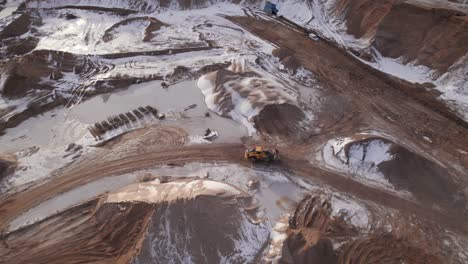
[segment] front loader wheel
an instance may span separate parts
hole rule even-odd
[[[254,163],[258,160],[254,157],[249,157],[248,160],[252,163]]]

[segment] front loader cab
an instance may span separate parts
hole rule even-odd
[[[250,148],[245,151],[244,157],[250,161],[252,162],[263,161],[270,162],[278,159],[278,154],[277,156],[278,150],[274,149],[271,151],[267,150],[263,150],[262,147],[258,146],[254,148]]]

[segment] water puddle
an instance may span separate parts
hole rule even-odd
[[[168,119],[160,123],[165,124],[179,126],[186,129],[190,135],[201,136],[208,127],[219,132],[218,142],[239,142],[241,137],[247,135],[246,129],[239,124],[230,119],[221,117],[209,110],[205,105],[203,96],[197,86],[195,81],[186,81],[173,85],[168,88],[162,88],[160,80],[145,83],[132,85],[127,89],[112,93],[97,96],[71,108],[58,108],[41,115],[30,118],[16,127],[6,130],[6,134],[0,137],[0,143],[3,152],[16,152],[32,146],[47,147],[61,146],[65,147],[69,144],[90,136],[87,128],[96,122],[105,120],[110,116],[127,112],[142,106],[150,105],[163,113],[174,113],[173,115],[167,114]],[[187,107],[196,104],[194,108],[184,111]],[[209,117],[205,117],[205,113],[209,113]]]

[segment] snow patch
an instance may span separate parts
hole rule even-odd
[[[377,139],[366,142],[356,144],[352,143],[355,140],[351,138],[339,138],[330,140],[325,144],[317,158],[324,161],[324,165],[329,168],[350,175],[354,178],[368,185],[383,188],[390,191],[395,192],[402,196],[411,197],[410,193],[403,191],[396,191],[393,185],[385,177],[383,173],[379,170],[378,165],[386,161],[392,160],[393,156],[390,152],[391,145],[383,140]],[[345,147],[349,144],[348,153],[345,153]]]
[[[202,136],[193,135],[189,136],[189,145],[206,144],[211,144],[211,141],[204,139],[203,136]]]
[[[253,117],[259,114],[262,109],[267,105],[290,103],[296,104],[297,98],[279,84],[269,79],[254,77],[240,77],[226,82],[217,87],[215,83],[217,72],[213,72],[200,77],[197,84],[205,98],[205,102],[209,109],[221,115],[228,115],[234,120],[244,125],[248,130],[250,135],[256,134],[256,130],[252,121]],[[244,61],[239,63],[233,63],[230,69],[236,72],[238,71],[243,72],[247,69]],[[225,100],[230,97],[230,102]],[[222,94],[227,92],[227,96]]]
[[[372,52],[374,54],[374,58],[375,62],[368,62],[364,60],[360,59],[363,62],[383,72],[413,83],[423,83],[432,81],[430,77],[434,72],[430,68],[420,65],[416,65],[413,63],[402,64],[402,58],[395,59],[384,57],[373,47]]]
[[[361,205],[357,202],[352,199],[338,196],[332,196],[331,200],[332,208],[332,215],[335,217],[339,217],[343,213],[347,216],[344,218],[354,226],[358,228],[367,230],[369,227],[369,217],[368,212],[365,207]]]

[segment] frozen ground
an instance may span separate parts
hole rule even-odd
[[[39,92],[49,101],[59,95],[69,99],[66,105],[27,119],[15,127],[6,129],[0,138],[1,152],[15,153],[19,163],[16,172],[6,179],[1,199],[0,228],[11,238],[37,231],[38,223],[74,211],[68,210],[107,192],[114,192],[107,198],[109,203],[149,203],[185,201],[196,195],[213,195],[222,198],[246,193],[254,199],[246,201],[239,197],[245,207],[239,221],[239,234],[225,238],[233,242],[234,251],[220,262],[228,263],[235,259],[258,260],[264,252],[275,258],[281,250],[291,228],[288,218],[305,195],[320,195],[331,204],[331,220],[343,217],[344,227],[350,227],[351,236],[367,237],[375,231],[396,234],[399,227],[411,234],[423,220],[424,235],[442,237],[440,230],[464,230],[452,213],[452,207],[438,201],[427,206],[415,200],[409,192],[396,190],[378,167],[395,159],[390,142],[378,139],[353,144],[356,138],[339,137],[362,131],[362,126],[374,125],[393,134],[392,141],[396,143],[401,132],[407,145],[412,140],[427,151],[423,155],[450,158],[451,151],[443,148],[453,143],[432,130],[433,126],[422,126],[421,119],[413,123],[415,134],[388,124],[378,111],[355,100],[351,95],[322,76],[340,78],[331,73],[342,64],[330,64],[330,69],[309,67],[301,59],[299,68],[293,70],[286,67],[284,61],[271,55],[274,50],[287,45],[280,41],[275,45],[254,35],[244,27],[223,16],[249,16],[255,13],[266,20],[271,18],[252,9],[241,9],[249,4],[214,3],[206,8],[183,10],[176,3],[161,9],[147,1],[97,0],[65,1],[28,1],[28,6],[57,7],[67,4],[136,10],[122,17],[117,10],[86,10],[78,8],[40,9],[42,23],[33,34],[40,39],[36,50],[50,50],[75,53],[93,68],[84,74],[66,73],[56,82],[54,74],[40,81],[52,85]],[[189,262],[192,258],[186,248],[200,226],[186,214],[188,207],[172,211],[164,211],[165,204],[157,208],[154,221],[160,221],[146,235],[145,245],[153,261],[170,262],[158,256]],[[340,47],[361,50],[369,45],[369,40],[352,38],[338,19],[330,18],[329,10],[334,1],[304,1],[289,0],[278,3],[280,14],[308,27],[318,29],[318,33],[338,43]],[[445,98],[462,102],[460,94],[467,92],[459,77],[467,67],[457,67],[433,81],[430,69],[383,57],[376,53],[372,67],[412,82],[442,84]],[[299,140],[292,140],[293,135],[280,139],[256,127],[252,121],[268,106],[291,104],[306,115],[300,126],[310,132]],[[105,144],[89,135],[88,128],[95,123],[145,105],[155,107],[166,118],[146,117],[102,135],[104,140],[117,137]],[[242,157],[244,149],[255,145],[266,145],[280,149],[283,158],[277,164],[249,164]],[[27,108],[39,95],[32,92],[16,99],[0,99],[0,109],[16,108],[2,117],[4,121]],[[276,130],[288,130],[287,123],[277,122],[283,112],[277,109],[267,119]],[[320,42],[305,52],[299,40],[294,47],[299,52],[287,56],[305,56],[317,45],[325,52],[328,47]],[[0,243],[0,253],[15,251],[22,243]],[[458,132],[456,125],[428,118],[427,123],[450,127],[452,135]],[[86,97],[85,93],[100,88],[95,84],[105,81],[106,93]],[[177,179],[199,177],[190,183],[165,183],[166,175]],[[447,248],[457,241],[456,251],[463,252],[463,244],[457,234],[456,238],[447,240]],[[148,37],[147,31],[151,24],[146,15],[162,23]],[[212,142],[202,138],[208,127],[219,133]],[[112,81],[134,82],[118,90],[112,90]],[[276,32],[289,33],[280,25],[271,32],[274,39]],[[333,241],[332,250],[339,250],[344,241]],[[50,59],[47,63],[59,68],[61,62]],[[311,40],[299,33],[304,45]],[[161,176],[161,181],[150,182],[152,176]],[[39,248],[49,241],[37,239]],[[92,237],[102,239],[99,229]],[[0,81],[2,88],[7,76],[2,75]],[[313,157],[307,157],[313,149],[318,150]],[[126,209],[119,207],[116,218]],[[466,153],[457,151],[459,160]],[[145,263],[145,259],[137,259],[134,263]],[[292,119],[296,116],[286,115],[282,119]],[[27,238],[36,243],[36,235]],[[125,19],[130,23],[118,24]],[[362,82],[360,88],[369,84]]]
[[[317,31],[324,37],[333,41],[343,48],[350,50],[364,51],[370,49],[373,56],[373,62],[369,62],[361,59],[361,61],[383,72],[413,83],[432,83],[438,91],[442,93],[439,98],[447,103],[449,107],[460,115],[465,121],[468,120],[468,79],[465,77],[468,76],[467,55],[459,59],[446,73],[441,76],[434,70],[422,65],[415,61],[404,63],[405,58],[398,58],[396,59],[384,57],[371,46],[373,39],[365,37],[358,39],[348,34],[346,23],[339,17],[334,14],[338,0],[326,1],[314,1],[306,2],[298,0],[287,0],[278,2],[279,14],[299,24]],[[443,5],[453,5],[456,9],[458,4],[443,2]],[[428,2],[432,5],[438,1],[418,1],[422,3]],[[467,3],[462,3],[465,7]]]
[[[115,191],[124,186],[139,181],[148,175],[178,177],[197,177],[227,183],[253,196],[256,205],[259,210],[258,217],[266,219],[268,225],[273,225],[284,214],[292,210],[297,202],[301,200],[304,195],[311,192],[319,191],[327,193],[333,201],[333,215],[339,216],[344,211],[350,212],[350,221],[355,227],[367,229],[368,223],[366,208],[362,203],[347,196],[343,196],[328,189],[319,186],[307,180],[295,175],[269,168],[255,167],[249,168],[233,164],[188,163],[180,167],[164,166],[101,179],[92,182],[57,196],[29,210],[10,223],[10,232],[22,226],[28,225],[83,202],[91,199],[104,192]],[[258,188],[252,188],[248,186],[251,181],[258,182]],[[127,199],[120,195],[110,199]]]
[[[410,198],[411,194],[408,192],[396,189],[379,169],[379,164],[383,162],[392,160],[393,156],[390,152],[390,144],[381,140],[371,140],[370,142],[354,144],[355,139],[351,138],[336,138],[328,141],[319,153],[313,155],[315,159],[322,161],[328,168],[346,173],[367,185],[373,186],[395,192],[402,196]]]
[[[193,80],[179,83],[163,89],[159,80],[146,83],[136,84],[123,91],[101,95],[70,108],[62,108],[56,109],[39,116],[31,118],[16,127],[6,130],[6,134],[0,137],[3,152],[18,153],[20,169],[6,181],[7,188],[17,186],[49,176],[51,172],[72,161],[77,157],[91,150],[93,145],[98,143],[88,131],[88,127],[95,123],[103,120],[112,115],[123,113],[147,105],[151,105],[167,116],[163,122],[155,118],[147,118],[133,123],[131,127],[116,130],[104,135],[104,139],[114,137],[121,133],[153,124],[176,125],[186,130],[189,134],[191,144],[205,144],[211,142],[200,139],[208,128],[214,129],[220,135],[214,140],[218,143],[226,143],[239,142],[241,137],[247,135],[247,130],[234,121],[211,112],[209,118],[204,115],[210,111],[204,103],[202,95]],[[77,153],[66,153],[66,147],[72,143],[84,147]],[[38,150],[30,154],[27,150],[33,147]],[[187,107],[196,103],[195,108],[184,111]]]
[[[283,86],[279,83],[264,77],[263,72],[250,68],[248,62],[243,60],[234,62],[230,67],[229,70],[235,73],[239,73],[238,77],[225,82],[217,83],[219,79],[224,77],[217,75],[220,73],[210,73],[201,77],[198,81],[198,85],[205,98],[206,105],[213,111],[221,115],[228,115],[233,119],[247,127],[250,135],[254,135],[256,130],[252,120],[266,105],[294,104],[298,103],[297,93],[298,92]],[[254,73],[262,77],[242,77],[242,73]],[[225,100],[229,98],[232,100]]]

